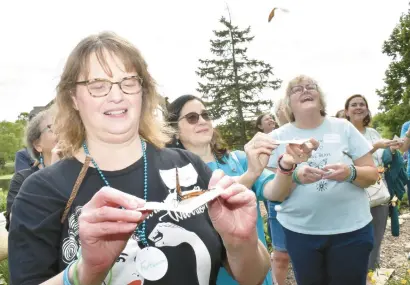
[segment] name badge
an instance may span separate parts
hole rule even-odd
[[[323,138],[323,142],[326,143],[340,143],[341,139],[339,134],[325,134]]]

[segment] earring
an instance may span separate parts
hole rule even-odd
[[[176,143],[177,146],[179,146],[179,140],[177,140]]]
[[[42,166],[45,167],[44,162],[43,156],[41,151],[40,153],[39,156],[39,161]]]

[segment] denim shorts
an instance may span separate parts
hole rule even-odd
[[[277,213],[275,209],[276,204],[277,205],[281,203],[268,201],[268,206],[269,224],[271,232],[272,245],[275,250],[275,251],[286,252],[287,252],[285,237],[285,234],[282,225],[278,222],[277,217]]]

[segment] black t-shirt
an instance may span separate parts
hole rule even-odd
[[[35,172],[40,169],[36,166],[33,166],[33,167],[26,169],[20,171],[14,174],[10,182],[9,190],[7,195],[6,216],[6,229],[9,230],[10,222],[10,213],[13,202],[26,178]]]
[[[60,219],[75,182],[83,164],[75,159],[63,160],[32,175],[26,179],[12,208],[12,220],[9,237],[9,266],[12,283],[21,285],[30,284],[39,284],[59,273],[71,262],[76,259],[79,248],[78,219],[81,209],[104,184],[95,168],[89,168],[64,224],[60,224]],[[163,211],[155,212],[146,220],[146,238],[150,246],[155,246],[165,254],[168,260],[168,270],[163,278],[155,282],[143,281],[136,270],[135,259],[137,248],[142,246],[135,234],[131,237],[126,247],[117,260],[112,270],[113,276],[112,285],[133,284],[172,284],[191,285],[216,284],[216,278],[226,254],[220,237],[211,224],[206,205],[189,214],[183,214]],[[191,190],[196,186],[207,190],[212,171],[196,156],[186,151],[173,149],[157,149],[148,144],[147,149],[148,173],[148,201],[164,201],[175,196],[175,167],[177,167],[182,190]],[[139,197],[143,197],[143,159],[139,159],[136,163],[122,170],[117,171],[103,172],[111,187]]]

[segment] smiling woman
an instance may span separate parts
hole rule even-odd
[[[82,284],[93,285],[100,284],[123,285],[143,284],[147,279],[149,284],[214,285],[220,268],[225,267],[241,284],[259,284],[269,269],[269,255],[263,244],[259,242],[256,234],[257,204],[253,193],[221,173],[213,174],[198,157],[189,152],[164,148],[165,144],[169,140],[168,131],[154,115],[158,96],[154,81],[140,52],[128,41],[111,32],[88,36],[78,44],[69,56],[58,86],[56,101],[59,110],[55,122],[59,141],[58,148],[66,158],[28,177],[15,200],[10,230],[9,257],[11,284]],[[218,200],[209,202],[195,213],[181,217],[168,212],[147,212],[143,208],[147,200],[154,202],[168,201],[177,195],[174,176],[178,170],[182,193],[193,188],[206,189],[219,186],[224,190]]]
[[[293,264],[298,284],[366,284],[368,258],[373,245],[371,217],[367,195],[364,189],[377,181],[377,172],[370,154],[371,149],[366,140],[348,121],[326,116],[326,104],[322,90],[315,80],[307,76],[299,76],[288,82],[285,97],[286,112],[291,122],[270,133],[274,139],[281,140],[313,138],[320,142],[320,146],[308,161],[298,164],[293,174],[286,177],[276,177],[275,191],[289,194],[287,199],[277,207],[277,219],[284,228],[287,249]],[[285,162],[285,146],[281,145],[271,158],[269,166],[279,171],[284,168],[291,169],[293,164]],[[346,156],[344,152],[350,153],[350,157]],[[323,248],[319,253],[316,248]]]

